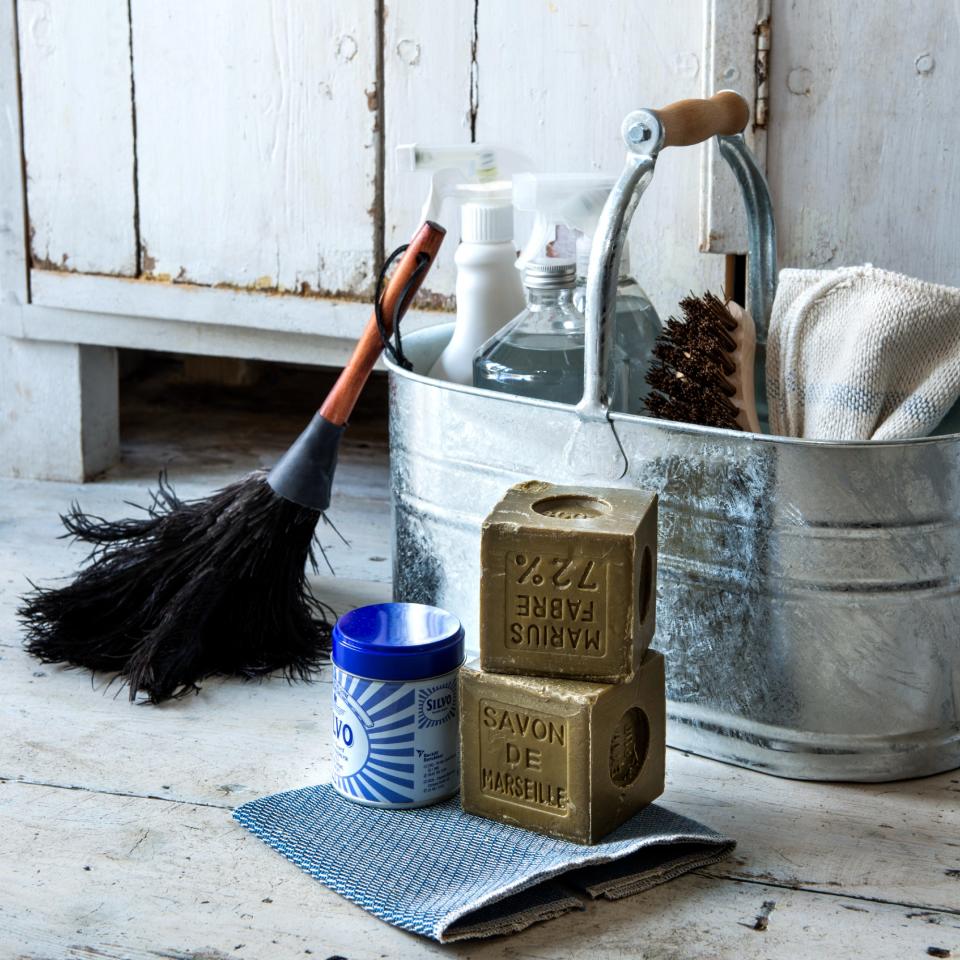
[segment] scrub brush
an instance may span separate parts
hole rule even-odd
[[[707,426],[760,433],[754,390],[754,364],[756,333],[753,320],[746,310],[731,301],[725,303],[709,291],[703,297],[688,296],[680,302],[683,319],[671,317],[658,337],[653,352],[655,359],[646,375],[646,381],[652,389],[644,404],[652,417]]]

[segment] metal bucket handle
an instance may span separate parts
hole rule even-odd
[[[605,376],[612,331],[622,245],[640,199],[652,177],[658,155],[664,147],[694,145],[716,135],[722,157],[729,164],[741,188],[748,219],[748,303],[757,327],[757,394],[765,409],[764,350],[776,286],[776,245],[772,206],[765,178],[744,140],[742,132],[750,115],[746,101],[733,91],[721,91],[708,100],[684,100],[660,110],[644,109],[629,113],[622,123],[621,132],[628,151],[626,165],[608,197],[598,223],[586,280],[584,391],[576,410],[583,421],[608,420],[609,408]]]

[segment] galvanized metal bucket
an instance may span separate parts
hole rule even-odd
[[[621,239],[654,166],[663,136],[656,113],[638,110],[623,123],[628,162],[604,210],[588,278],[584,398],[577,407],[499,395],[434,380],[391,364],[390,418],[394,517],[394,590],[398,599],[431,602],[457,612],[476,651],[480,523],[510,484],[533,477],[566,484],[592,482],[657,491],[661,499],[656,646],[667,656],[669,743],[675,747],[776,775],[804,779],[882,781],[930,774],[960,766],[960,435],[883,443],[825,443],[708,429],[608,411],[602,387],[607,327],[611,318]],[[773,223],[766,183],[739,135],[717,138],[743,189],[750,225],[750,302],[763,340],[777,276]],[[450,337],[451,324],[410,334],[403,342],[416,371],[428,370]]]

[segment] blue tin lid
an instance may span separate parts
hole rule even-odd
[[[427,605],[408,603],[380,603],[357,608],[341,616],[332,631],[332,658],[335,665],[353,675],[375,680],[398,681],[423,679],[448,673],[458,668],[464,660],[464,631],[459,620],[445,610]]]

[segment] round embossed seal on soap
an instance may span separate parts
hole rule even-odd
[[[459,620],[445,610],[420,604],[384,603],[360,607],[340,617],[333,631],[334,682],[333,687],[334,789],[349,800],[374,806],[398,808],[428,805],[456,794],[459,784],[457,673],[464,659],[464,634]]]

